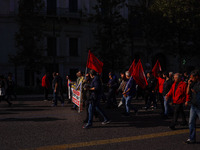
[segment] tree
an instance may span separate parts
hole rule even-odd
[[[42,40],[43,34],[42,35],[43,24],[42,20],[38,17],[38,15],[44,6],[44,4],[43,0],[20,0],[19,3],[19,9],[18,18],[19,30],[16,34],[15,36],[17,51],[16,55],[11,55],[10,57],[10,61],[16,65],[14,66],[25,66],[25,68],[32,71],[33,72],[37,72],[41,70],[43,62],[43,44]]]
[[[104,69],[107,70],[112,69],[118,71],[125,67],[126,66],[127,60],[126,61],[127,55],[126,57],[127,34],[127,20],[121,15],[120,11],[123,7],[127,7],[125,5],[125,0],[97,0],[97,3],[94,9],[96,13],[93,16],[92,14],[90,19],[96,24],[95,33],[94,31],[95,43],[94,52],[98,54],[104,63]]]
[[[154,0],[154,2],[150,9],[152,13],[159,14],[168,26],[166,31],[169,33],[164,39],[168,41],[164,46],[168,48],[168,52],[172,54],[177,55],[179,58],[179,68],[181,69],[183,66],[183,61],[190,60],[191,60],[193,56],[198,55],[200,54],[198,49],[200,44],[199,40],[200,36],[199,37],[200,29],[200,1],[192,0]],[[161,23],[160,26],[162,25]]]

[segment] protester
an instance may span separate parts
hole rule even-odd
[[[86,129],[87,129],[92,127],[93,119],[93,114],[95,108],[96,110],[104,119],[105,120],[101,123],[104,125],[110,123],[110,121],[106,115],[105,114],[100,107],[101,88],[101,82],[99,76],[97,76],[95,71],[94,70],[90,70],[90,76],[92,80],[90,86],[91,87],[87,89],[89,89],[91,93],[89,101],[89,109],[88,107],[89,116],[88,123],[82,127]]]
[[[60,101],[62,106],[64,106],[64,102],[62,98],[61,97],[61,83],[59,78],[56,74],[56,72],[54,72],[53,75],[52,87],[53,91],[53,100],[54,104],[51,106],[56,107],[57,105],[57,100],[59,100]]]
[[[163,93],[163,87],[165,80],[164,78],[163,80],[163,74],[160,70],[158,73],[158,79],[157,77],[158,83],[158,93],[157,98],[159,102],[160,100],[161,108],[161,115],[164,115],[165,108],[164,107],[164,101],[162,93]]]
[[[130,109],[132,108],[135,112],[136,114],[138,110],[134,107],[131,105],[131,101],[133,97],[136,93],[136,84],[134,80],[131,76],[130,72],[128,71],[127,70],[125,74],[127,79],[128,80],[124,91],[122,94],[123,94],[122,101],[122,102],[125,106],[125,113],[122,114],[125,116],[130,116]]]
[[[200,120],[200,76],[198,71],[193,71],[190,76],[190,80],[189,78],[188,83],[187,92],[190,96],[190,100],[191,104],[189,120],[189,128],[190,132],[189,133],[189,137],[187,141],[185,142],[188,144],[192,144],[196,143],[196,123],[197,115]],[[188,101],[186,101],[185,103],[186,107],[188,105]]]
[[[17,96],[16,98],[16,94],[14,90],[15,86],[15,83],[13,79],[12,80],[12,75],[10,72],[8,75],[7,81],[6,79],[7,84],[6,95],[6,99],[11,100],[12,100],[12,95],[15,99],[16,101]]]
[[[163,79],[164,77],[165,81],[163,85],[163,91],[162,95],[163,93],[164,105],[165,109],[164,114],[164,119],[167,119],[168,117],[168,115],[171,109],[172,109],[169,104],[169,103],[173,102],[171,100],[173,99],[169,98],[167,101],[165,98],[165,97],[170,90],[173,83],[172,79],[169,78],[169,74],[170,73],[166,72],[163,74]]]
[[[156,109],[157,107],[156,96],[155,89],[157,85],[157,80],[152,74],[152,72],[148,72],[147,75],[147,80],[148,84],[145,90],[145,97],[144,95],[145,101],[145,108],[146,110],[150,108],[152,101],[153,103],[153,109]]]
[[[48,101],[48,95],[50,87],[49,74],[48,72],[43,76],[42,81],[42,86],[44,89],[44,101]]]
[[[12,103],[6,98],[5,97],[7,88],[7,84],[5,79],[3,75],[0,75],[0,102],[4,100],[8,103],[9,106],[12,106]]]
[[[117,87],[118,85],[116,77],[112,72],[109,73],[109,77],[108,88],[109,88],[107,102],[107,108],[111,108],[111,107],[115,108],[117,107],[116,94]]]
[[[81,90],[80,87],[81,89],[81,85],[84,78],[81,71],[78,71],[76,75],[77,76],[76,85],[76,90]],[[78,107],[74,104],[72,108],[70,109],[75,110],[78,109],[76,108]]]
[[[170,126],[169,126],[173,131],[175,128],[176,124],[179,114],[180,113],[182,117],[182,124],[180,125],[187,125],[187,123],[183,107],[183,103],[184,104],[186,100],[188,100],[187,88],[187,84],[183,81],[182,82],[181,77],[179,73],[176,73],[174,76],[174,81],[175,81],[172,86],[169,92],[165,97],[166,100],[169,100],[170,97],[172,97],[174,106],[175,106],[174,110],[174,114],[173,119]]]

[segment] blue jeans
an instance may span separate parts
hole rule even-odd
[[[190,134],[189,132],[190,136],[189,134],[190,140],[195,141],[196,141],[196,122],[197,116],[198,116],[200,120],[200,108],[198,108],[193,105],[191,105],[190,112],[189,122],[189,126]]]
[[[57,104],[58,99],[60,102],[61,100],[61,104],[64,104],[64,102],[59,95],[59,92],[53,92],[53,96],[54,106],[58,105]]]
[[[92,125],[93,119],[94,109],[96,109],[96,110],[104,119],[104,121],[108,121],[109,119],[108,118],[102,110],[99,105],[99,101],[95,102],[90,102],[89,104],[88,111],[89,115],[88,124],[91,125]]]
[[[133,96],[126,96],[128,97],[123,96],[122,99],[122,103],[124,104],[126,109],[126,113],[130,114],[128,113],[130,113],[130,108],[132,108],[136,113],[137,109],[131,105],[131,101]]]
[[[173,110],[172,109],[169,104],[171,101],[171,99],[166,100],[164,95],[163,97],[164,101],[164,105],[165,109],[164,115],[168,115],[169,112]]]

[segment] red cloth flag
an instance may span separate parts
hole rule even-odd
[[[96,56],[89,51],[91,50],[89,50],[87,63],[86,67],[90,69],[92,69],[99,73],[100,75],[102,73],[103,63],[104,62],[100,62],[102,61],[98,60]]]
[[[137,84],[142,88],[145,89],[148,84],[146,78],[142,65],[141,61],[140,59],[135,67],[134,71],[132,75]]]
[[[159,61],[158,59],[155,65],[152,70],[152,74],[157,78],[158,76],[158,72],[161,71],[162,71],[161,66]]]
[[[135,58],[134,61],[133,61],[131,66],[130,67],[128,71],[129,71],[131,75],[133,74],[135,67]]]

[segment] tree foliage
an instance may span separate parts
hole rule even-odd
[[[96,28],[94,33],[95,41],[96,41],[94,49],[96,53],[100,56],[103,61],[105,65],[104,66],[108,69],[119,70],[125,66],[127,62],[126,50],[127,42],[127,21],[122,15],[120,11],[123,7],[127,7],[125,5],[125,0],[97,0],[97,3],[94,9],[96,13],[95,14],[91,16],[91,20],[95,23],[96,23]]]
[[[19,30],[16,34],[15,36],[17,51],[16,55],[14,55],[10,56],[10,61],[16,65],[19,66],[25,66],[27,70],[28,69],[32,70],[33,71],[38,71],[41,69],[43,61],[43,45],[42,47],[43,42],[41,40],[43,36],[42,32],[43,26],[42,20],[39,19],[38,15],[44,6],[44,4],[43,0],[20,0],[19,3],[18,18]]]

